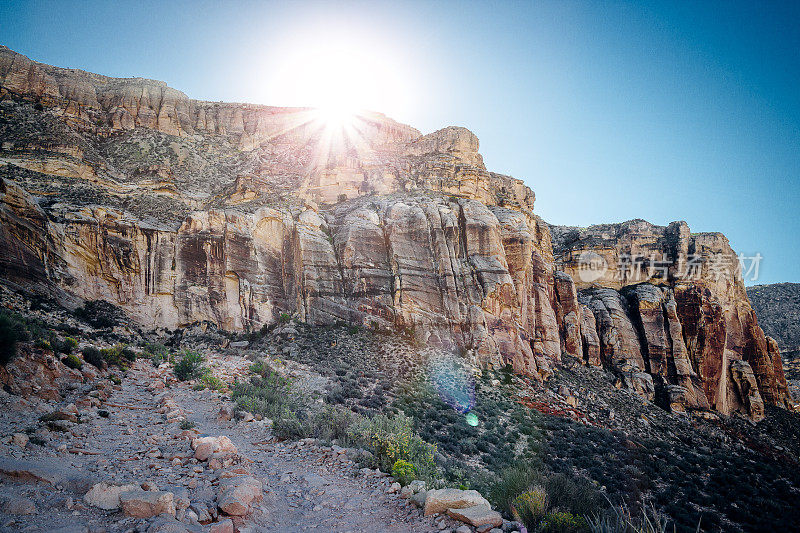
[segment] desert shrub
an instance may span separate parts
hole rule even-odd
[[[123,346],[120,352],[120,357],[126,361],[131,362],[135,362],[138,356],[137,352],[128,346]]]
[[[86,301],[83,306],[75,310],[74,314],[78,318],[83,320],[92,326],[99,329],[111,328],[119,324],[124,315],[120,309],[110,303],[99,300],[94,301]]]
[[[100,350],[93,346],[85,346],[82,351],[83,359],[88,363],[100,369],[103,367],[104,359],[102,354]]]
[[[391,472],[392,476],[403,486],[407,485],[416,478],[416,467],[411,463],[401,459],[396,461],[392,467]]]
[[[61,362],[71,369],[82,370],[83,362],[77,356],[73,354],[70,354],[63,358]]]
[[[489,487],[488,494],[488,499],[497,507],[502,511],[513,515],[512,503],[517,497],[525,492],[532,486],[541,480],[541,475],[538,468],[534,465],[526,462],[517,464],[502,471],[498,480]]]
[[[158,343],[149,343],[145,345],[144,350],[145,355],[150,358],[153,366],[157,367],[166,362],[170,362],[170,351],[165,345]]]
[[[29,341],[37,339],[43,335],[43,324],[39,321],[35,319],[29,319],[17,313],[2,309],[0,312],[0,365],[5,365],[13,359],[17,353],[17,343]]]
[[[62,344],[62,352],[68,355],[73,353],[75,349],[77,349],[79,343],[75,338],[71,337],[66,337]]]
[[[43,350],[52,351],[53,349],[50,343],[47,339],[42,338],[38,338],[34,343],[35,347]]]
[[[426,442],[418,435],[413,432],[413,420],[403,414],[398,414],[391,417],[381,414],[369,418],[363,418],[351,426],[349,433],[351,440],[371,450],[377,459],[379,468],[388,473],[396,461],[401,459],[412,463],[417,469],[418,474],[423,478],[431,478],[436,472],[434,457],[437,447]]]
[[[103,418],[109,418],[110,414],[110,412],[106,410],[98,410],[97,412],[98,416],[102,417]]]
[[[120,377],[114,374],[110,374],[109,379],[116,385],[120,385],[122,381]]]
[[[558,511],[547,514],[539,524],[538,531],[542,533],[580,533],[588,531],[588,524],[586,520],[580,516],[577,516],[565,511]]]
[[[185,381],[199,378],[203,376],[205,372],[205,368],[203,364],[205,361],[205,357],[197,351],[185,350],[182,354],[181,358],[175,365],[173,370],[177,378],[182,381]]]
[[[200,382],[210,389],[217,391],[222,391],[227,389],[227,384],[223,381],[215,376],[209,371],[200,377]]]
[[[518,521],[524,524],[529,530],[533,531],[545,516],[548,508],[548,497],[544,488],[540,487],[535,487],[520,494],[512,501],[511,506],[512,516]]]
[[[587,517],[587,529],[593,533],[667,533],[670,519],[651,505],[646,505],[642,507],[640,516],[633,514],[627,506],[623,504],[612,508],[602,513]],[[700,528],[698,523],[698,532]]]
[[[607,506],[606,498],[588,481],[582,478],[573,478],[563,474],[556,474],[545,478],[544,483],[551,505],[559,509],[568,511],[578,516],[588,516]]]
[[[17,343],[23,339],[20,333],[19,325],[12,314],[4,312],[0,315],[0,363],[4,366],[16,356],[17,352]]]
[[[284,324],[288,324],[291,320],[291,316],[287,313],[284,312],[279,314],[279,323]]]
[[[280,439],[295,439],[310,436],[313,431],[313,427],[309,422],[309,418],[303,399],[292,390],[290,381],[271,369],[265,366],[261,374],[253,377],[246,383],[235,382],[232,396],[239,409],[270,418],[273,422],[273,431]]]
[[[347,446],[351,443],[348,437],[348,430],[356,421],[360,419],[360,416],[347,409],[335,406],[325,404],[319,409],[313,412],[309,417],[309,436],[319,439],[325,442],[338,441],[340,445]]]
[[[249,368],[250,373],[260,375],[265,372],[268,368],[263,360],[259,359],[250,365]]]
[[[275,435],[282,439],[299,439],[309,437],[309,426],[303,423],[296,412],[286,410],[278,417],[273,420],[273,431]]]
[[[128,357],[123,355],[126,351],[127,347],[123,344],[119,343],[111,347],[103,348],[100,351],[101,356],[106,363],[110,366],[117,366],[121,368],[126,368],[129,361]]]
[[[179,426],[181,430],[188,430],[193,429],[196,427],[196,423],[192,421],[186,420],[182,420]]]

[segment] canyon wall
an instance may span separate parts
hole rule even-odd
[[[144,328],[175,328],[206,320],[233,331],[256,330],[288,313],[312,324],[341,322],[404,329],[424,342],[459,352],[479,365],[512,368],[539,380],[548,379],[565,354],[613,371],[620,385],[675,411],[709,409],[763,419],[765,404],[786,406],[787,392],[779,360],[756,322],[738,272],[684,274],[696,257],[736,257],[721,234],[691,235],[683,222],[660,228],[641,221],[581,229],[550,227],[534,214],[534,194],[522,181],[485,170],[476,135],[463,128],[449,127],[427,135],[375,113],[360,114],[347,124],[327,124],[316,110],[199,102],[153,80],[109,78],[40,64],[0,47],[0,278],[17,287],[49,294],[68,305],[99,298],[117,305]],[[663,254],[661,268],[619,273],[620,256]],[[584,272],[586,253],[608,265],[601,271]]]

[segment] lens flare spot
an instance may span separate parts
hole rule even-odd
[[[465,419],[467,424],[474,427],[478,425],[479,424],[479,420],[476,414],[469,412],[471,413],[467,413]]]
[[[442,357],[429,361],[430,369],[429,378],[432,385],[442,400],[453,408],[462,413],[468,413],[475,405],[475,384],[471,372],[465,366],[463,362],[451,357]]]

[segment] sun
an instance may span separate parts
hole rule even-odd
[[[359,111],[355,108],[342,103],[338,105],[327,105],[316,109],[315,112],[320,120],[326,128],[338,130],[350,130],[355,125]]]
[[[407,66],[403,49],[372,35],[362,34],[351,28],[316,27],[294,34],[274,50],[267,60],[269,65],[264,72],[263,85],[264,101],[270,105],[319,109],[323,117],[332,124],[338,124],[365,111],[381,113],[401,120],[413,109],[415,91],[412,86],[413,75]]]

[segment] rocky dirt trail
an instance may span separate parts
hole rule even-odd
[[[343,448],[319,447],[308,439],[298,442],[276,442],[267,426],[257,421],[243,422],[228,421],[218,416],[221,405],[218,394],[208,391],[195,391],[181,384],[169,390],[179,405],[192,408],[186,412],[187,419],[195,423],[201,434],[229,436],[238,449],[240,454],[253,460],[249,467],[256,476],[264,481],[264,501],[249,519],[254,530],[285,532],[305,530],[353,532],[361,531],[412,532],[438,531],[433,519],[422,517],[420,511],[407,501],[386,492],[392,481],[379,471],[358,468],[347,456]]]
[[[78,423],[59,421],[66,431],[54,432],[50,446],[8,446],[9,453],[0,459],[4,479],[0,483],[3,499],[0,511],[0,531],[125,532],[209,531],[217,533],[237,531],[424,532],[452,529],[464,525],[442,517],[423,517],[421,511],[408,500],[390,492],[391,479],[374,470],[359,469],[343,448],[319,446],[312,441],[276,442],[267,423],[252,420],[247,422],[231,420],[219,411],[225,404],[219,392],[193,390],[189,384],[165,381],[165,370],[153,368],[148,361],[138,360],[112,394],[93,407],[77,409],[71,404],[61,407],[59,412],[79,411]],[[263,486],[263,499],[246,497],[233,503],[242,504],[247,514],[235,512],[229,517],[220,511],[223,485],[245,479]],[[234,453],[215,453],[206,459],[190,446],[193,438],[227,436],[235,447]],[[185,419],[195,423],[195,429],[182,430],[179,424]],[[153,516],[164,509],[173,514],[177,519]],[[94,486],[95,498],[91,501],[83,495]],[[96,506],[120,506],[124,509],[101,509]]]

